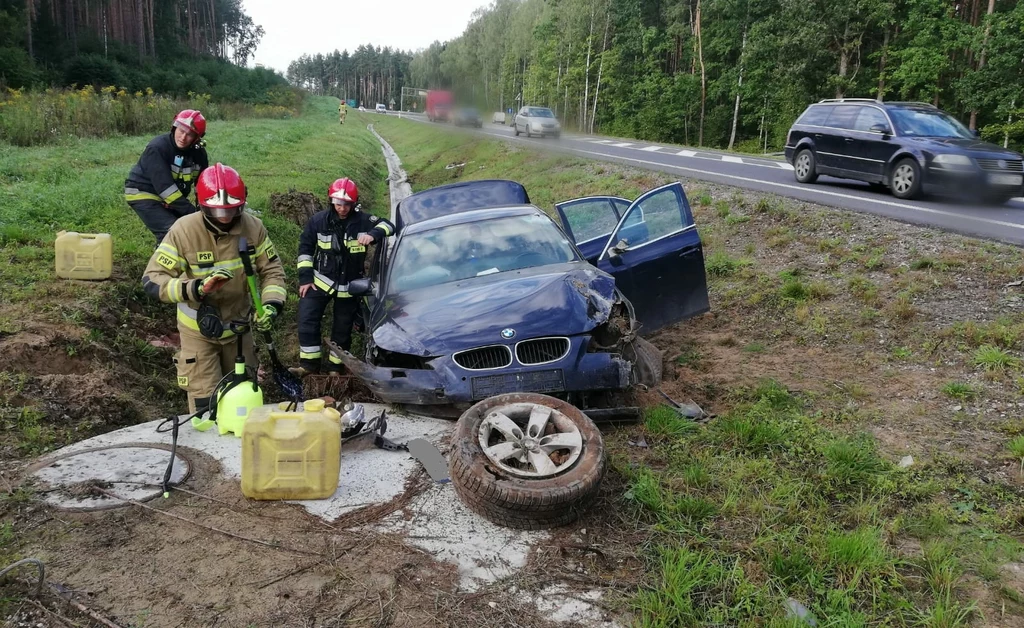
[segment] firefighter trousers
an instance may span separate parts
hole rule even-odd
[[[308,370],[319,371],[321,360],[322,329],[321,322],[328,305],[333,302],[333,318],[331,332],[331,340],[341,348],[347,351],[351,346],[352,329],[357,317],[360,313],[360,299],[355,297],[337,297],[311,287],[299,301],[298,312],[298,333],[300,345],[300,365]],[[340,370],[342,362],[341,357],[332,353],[328,356],[331,370]]]
[[[220,339],[207,338],[196,332],[178,325],[181,342],[181,349],[174,357],[177,374],[178,385],[188,393],[189,413],[194,413],[198,407],[208,406],[210,398],[219,382],[225,374],[233,372],[238,348],[238,337],[233,335]],[[251,332],[242,335],[243,353],[247,366],[258,369]]]
[[[167,232],[180,216],[174,211],[168,208],[162,203],[155,200],[143,200],[128,201],[129,206],[133,209],[146,226],[154,235],[158,244],[162,241]]]

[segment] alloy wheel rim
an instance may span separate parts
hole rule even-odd
[[[806,177],[809,172],[810,168],[810,157],[805,153],[801,154],[797,162],[797,174],[802,178]]]
[[[905,193],[912,187],[914,180],[914,173],[912,168],[908,165],[903,165],[897,168],[894,174],[893,183],[895,189],[900,193]]]
[[[508,473],[520,477],[538,479],[553,477],[565,471],[574,465],[583,452],[583,437],[575,423],[560,411],[540,404],[528,403],[517,403],[501,406],[490,411],[481,423],[479,429],[479,445],[489,462]]]

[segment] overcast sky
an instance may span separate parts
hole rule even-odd
[[[445,41],[458,36],[465,30],[473,10],[491,4],[488,0],[243,0],[243,8],[250,17],[266,31],[256,52],[254,61],[285,73],[289,63],[303,54],[329,53],[336,49],[353,51],[362,43],[414,51],[426,47],[435,40]]]

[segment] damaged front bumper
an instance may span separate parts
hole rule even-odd
[[[400,404],[439,405],[475,402],[495,395],[513,392],[531,392],[551,394],[570,392],[626,389],[631,383],[632,364],[616,353],[587,353],[590,338],[588,334],[571,339],[571,349],[563,359],[541,365],[525,366],[516,362],[505,368],[481,370],[467,370],[455,363],[450,355],[437,358],[429,362],[430,369],[413,369],[370,365],[347,352],[341,352],[344,365],[384,402]]]

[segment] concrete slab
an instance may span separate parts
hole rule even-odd
[[[548,532],[514,530],[493,524],[469,510],[459,499],[451,483],[435,485],[413,499],[408,508],[413,517],[407,519],[403,512],[395,513],[384,520],[376,529],[402,533],[409,544],[428,551],[437,558],[458,565],[460,579],[460,589],[474,592],[484,585],[517,573],[526,563],[531,547],[549,538]]]
[[[324,500],[294,501],[312,514],[329,522],[348,512],[370,504],[386,503],[403,493],[406,481],[418,467],[418,463],[405,452],[387,452],[373,447],[369,438],[365,443],[343,448],[338,490],[332,497]],[[216,429],[198,433],[187,424],[181,427],[178,442],[179,448],[192,448],[203,452],[220,462],[224,476],[237,482],[241,477],[241,439],[230,435],[219,436]],[[110,446],[138,445],[144,448],[147,444],[170,445],[170,434],[158,434],[155,429],[162,421],[153,421],[95,437],[67,447],[43,459],[48,462],[71,453]],[[424,438],[438,445],[454,427],[453,421],[393,413],[388,409],[388,437],[401,443],[414,438]],[[153,462],[157,480],[161,479],[169,454],[165,451],[156,450],[159,454]],[[365,404],[367,420],[377,416],[387,408],[379,404]]]
[[[146,501],[162,494],[161,481],[171,453],[167,449],[140,445],[98,447],[56,456],[41,465],[34,465],[29,475],[43,492],[43,501],[57,508],[68,510],[102,510],[123,506],[124,502],[114,498],[90,493],[87,487],[91,484],[127,500]],[[189,476],[192,467],[186,458],[178,453],[171,478],[176,484]]]

